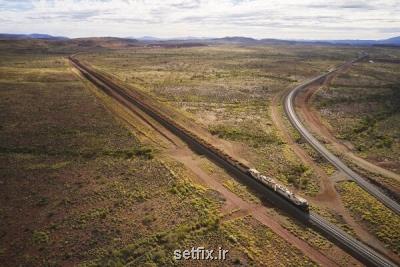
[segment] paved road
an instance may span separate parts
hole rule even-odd
[[[231,160],[222,154],[216,152],[203,142],[199,142],[196,137],[191,134],[186,130],[174,125],[174,122],[160,114],[155,110],[145,104],[138,98],[128,92],[116,84],[83,65],[78,60],[72,60],[72,64],[89,80],[113,98],[114,97],[124,105],[136,105],[149,115],[174,133],[184,141],[196,151],[205,155],[242,181],[265,195],[266,200],[292,215],[307,225],[312,227],[323,234],[364,263],[371,266],[397,266],[393,262],[367,246],[358,241],[337,227],[321,217],[311,212],[307,213],[297,208],[286,200],[254,179],[250,175]]]
[[[343,172],[346,176],[357,183],[361,187],[389,208],[399,215],[400,213],[400,205],[395,201],[383,193],[379,188],[372,184],[365,178],[361,176],[352,170],[336,156],[332,153],[311,134],[302,123],[296,113],[294,106],[294,101],[297,94],[312,84],[321,82],[329,75],[339,70],[344,64],[343,65],[308,81],[296,87],[289,93],[285,99],[284,108],[289,119],[292,124],[306,140],[310,145],[339,170]],[[351,64],[362,58],[360,58],[347,63],[347,64]]]

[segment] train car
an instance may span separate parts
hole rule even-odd
[[[306,199],[303,198],[297,195],[292,192],[287,188],[284,186],[280,184],[272,178],[261,174],[260,172],[255,169],[248,169],[248,173],[254,178],[283,197],[294,205],[302,210],[307,211],[309,210],[309,205]]]

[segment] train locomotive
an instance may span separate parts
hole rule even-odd
[[[252,177],[260,182],[283,197],[291,203],[297,207],[304,211],[309,211],[309,205],[306,199],[303,198],[297,195],[296,195],[284,186],[280,184],[272,178],[261,174],[260,172],[255,169],[249,169],[248,172]]]

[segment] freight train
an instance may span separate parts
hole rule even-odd
[[[297,207],[305,211],[309,211],[309,206],[307,200],[297,195],[296,195],[284,186],[280,184],[272,178],[261,174],[260,172],[255,169],[249,169],[248,172],[252,177],[260,182],[280,195],[286,199],[291,203]]]
[[[113,84],[113,90],[133,102],[149,115],[159,122],[178,136],[196,148],[202,147],[205,150],[200,150],[200,152],[206,153],[218,162],[224,165],[227,163],[231,166],[233,166],[242,173],[250,174],[250,176],[280,195],[297,207],[305,211],[308,211],[308,201],[296,195],[282,185],[277,182],[272,178],[264,176],[254,169],[252,169],[228,155],[220,149],[212,145],[202,138],[183,127],[148,104],[143,99],[144,97],[139,94],[132,91],[128,93],[117,85]],[[72,57],[68,57],[71,61],[81,72],[84,76],[102,88],[107,93],[111,92],[103,85],[112,83],[106,78],[92,71],[83,65],[76,59]],[[102,84],[98,84],[99,80]]]

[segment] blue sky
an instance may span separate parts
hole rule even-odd
[[[134,0],[0,0],[0,32],[13,33],[44,33],[74,37],[97,36],[112,36],[127,37],[154,36],[167,38],[191,36],[204,37],[245,36],[260,38],[306,39],[382,39],[400,35],[400,0],[367,1],[347,0],[299,0],[295,1],[283,0],[171,0],[158,1]]]

